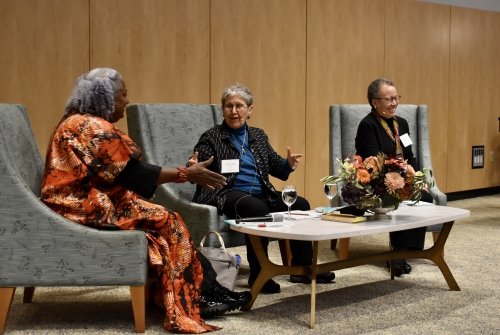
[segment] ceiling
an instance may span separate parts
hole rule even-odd
[[[463,7],[471,8],[490,11],[500,12],[500,0],[416,0],[418,1],[435,3]]]

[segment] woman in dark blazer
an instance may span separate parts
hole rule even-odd
[[[226,175],[227,185],[220,189],[212,189],[197,187],[193,200],[194,202],[216,206],[220,212],[230,219],[250,217],[261,217],[273,212],[285,211],[287,207],[281,199],[281,195],[270,182],[269,176],[273,176],[282,180],[287,180],[289,175],[297,168],[301,154],[293,154],[290,148],[287,149],[287,158],[282,157],[274,150],[269,142],[268,137],[262,129],[248,126],[247,121],[254,110],[252,93],[248,88],[240,84],[236,84],[225,89],[221,99],[224,121],[202,134],[194,149],[194,157],[191,162],[202,161],[213,156],[213,162],[207,167],[212,171]],[[292,257],[291,261],[292,265],[310,265],[312,261],[312,247],[311,242],[303,241],[290,241]],[[260,266],[248,237],[245,235],[250,274],[248,282],[251,287],[260,272]],[[262,293],[279,293],[280,285],[271,279],[263,286]],[[298,196],[296,202],[292,205],[292,209],[301,210],[309,210],[310,206],[306,199]],[[317,275],[317,283],[328,283],[334,280],[334,272],[329,272]],[[290,281],[304,283],[310,282],[309,276],[292,275]],[[267,252],[268,239],[262,237],[262,242]],[[229,163],[233,164],[233,169],[228,168]],[[233,162],[237,162],[236,169]]]
[[[403,118],[396,115],[396,111],[401,97],[398,94],[397,90],[392,81],[384,78],[380,78],[373,81],[368,87],[367,97],[371,108],[371,113],[362,119],[358,127],[355,143],[357,154],[364,159],[370,156],[375,156],[381,152],[385,153],[388,157],[404,159],[416,170],[420,170],[412,150],[411,141],[409,138],[409,127],[407,121]],[[426,227],[394,232],[390,233],[390,239],[392,247],[396,250],[423,250],[424,244]],[[392,270],[395,276],[399,276],[411,273],[412,267],[404,260],[397,260],[392,263]],[[423,191],[421,201],[433,202],[432,198],[428,192]]]

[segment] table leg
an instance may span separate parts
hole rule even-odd
[[[444,223],[441,231],[437,239],[434,244],[431,248],[427,250],[431,255],[429,258],[431,260],[438,266],[449,286],[450,290],[456,291],[460,291],[460,287],[454,278],[447,264],[444,259],[444,246],[452,228],[454,222],[448,222]]]
[[[241,310],[246,311],[250,310],[254,303],[256,298],[264,285],[269,279],[275,276],[284,274],[305,275],[310,273],[310,266],[293,266],[279,265],[272,262],[268,259],[261,242],[261,237],[256,235],[249,235],[249,237],[260,265],[261,270],[251,289],[252,298],[246,305],[241,308]]]
[[[318,247],[318,241],[313,241],[313,253],[311,277],[311,301],[310,324],[310,328],[313,329],[315,328],[315,317],[316,295],[316,283],[317,269]]]

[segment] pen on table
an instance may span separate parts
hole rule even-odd
[[[291,212],[292,215],[300,215],[309,216],[309,213],[305,212]]]

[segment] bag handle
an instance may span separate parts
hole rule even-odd
[[[200,243],[200,247],[204,247],[204,243],[207,236],[212,233],[217,235],[219,242],[221,246],[220,249],[222,250],[226,250],[224,242],[222,237],[218,232],[214,231],[209,231],[203,238]]]

